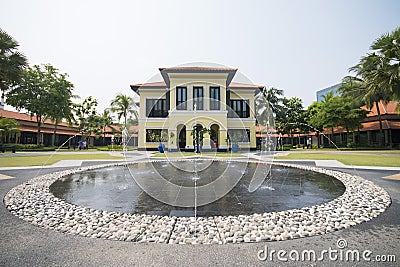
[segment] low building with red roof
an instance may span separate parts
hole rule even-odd
[[[29,114],[6,110],[0,110],[0,117],[15,119],[19,124],[19,132],[11,135],[9,139],[9,143],[22,144],[37,144],[37,134],[38,130],[35,118],[30,116]],[[77,142],[83,137],[75,125],[70,125],[64,121],[57,124],[55,143],[56,146],[64,145],[65,146],[72,147],[76,146]],[[96,136],[92,134],[89,138],[89,144],[97,146],[104,145],[109,145],[113,140],[116,144],[121,142],[120,126],[117,125],[105,128],[103,133],[100,138],[96,138]],[[40,143],[45,146],[50,146],[52,142],[52,138],[54,131],[55,124],[49,119],[46,119],[41,125],[41,134],[42,132]],[[137,146],[138,126],[132,126],[128,129],[131,134],[130,144],[133,146]]]
[[[333,143],[338,146],[342,146],[348,143],[351,143],[358,146],[374,146],[378,147],[380,142],[380,125],[379,118],[376,106],[375,106],[370,110],[364,106],[363,109],[369,111],[366,117],[361,124],[360,128],[354,131],[347,132],[345,128],[340,126],[334,128],[333,135],[331,129],[324,129],[320,134],[312,130],[310,132],[306,133],[298,131],[292,137],[286,134],[281,136],[283,145],[293,143],[294,145],[307,146],[307,141],[314,145],[318,144],[318,137],[319,139],[319,144],[326,146],[333,146]],[[389,103],[380,102],[379,107],[383,133],[384,146],[388,148],[400,148],[400,125],[399,102],[393,101],[387,102]],[[266,133],[260,127],[256,127],[256,135],[258,139],[262,139],[266,137]]]

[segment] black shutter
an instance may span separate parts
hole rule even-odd
[[[146,99],[146,117],[149,117],[151,110],[153,106],[153,100],[151,99]]]
[[[170,91],[169,89],[166,93],[166,107],[165,107],[167,111],[170,109]]]
[[[246,118],[250,117],[250,109],[249,100],[245,100],[246,110],[246,115],[245,113]]]
[[[230,90],[229,92],[228,88],[226,88],[226,103],[224,103],[228,106],[230,106],[231,102],[230,104]]]

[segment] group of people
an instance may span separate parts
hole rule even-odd
[[[86,140],[79,140],[78,144],[78,148],[79,150],[83,150],[88,149],[87,143]]]

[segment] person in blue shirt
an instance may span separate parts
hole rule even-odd
[[[83,141],[81,140],[79,140],[78,144],[78,148],[80,151],[83,147]]]

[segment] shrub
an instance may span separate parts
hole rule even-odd
[[[53,151],[56,149],[53,147],[44,147],[43,145],[29,144],[3,144],[3,146],[14,147],[16,151]]]
[[[106,147],[98,147],[97,150],[102,151],[122,151],[123,149],[123,145],[109,145]],[[132,149],[133,151],[133,148],[128,146],[127,145],[127,150],[131,151]]]
[[[290,144],[285,144],[282,146],[277,146],[276,150],[279,151],[283,151],[281,150],[286,151],[287,151],[293,148],[294,147]]]

